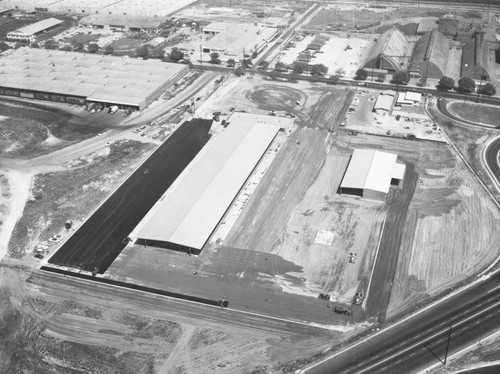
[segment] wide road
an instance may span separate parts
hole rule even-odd
[[[364,340],[348,350],[342,351],[335,356],[306,370],[310,374],[385,373],[415,373],[439,361],[433,354],[444,360],[450,326],[451,332],[449,348],[449,355],[460,350],[487,335],[492,331],[498,329],[500,325],[500,276],[496,275],[469,288],[414,316],[410,320],[400,323]]]
[[[496,180],[500,180],[499,175],[500,177],[500,163],[499,159],[500,151],[500,139],[498,139],[491,143],[488,147],[485,152],[485,158],[487,165],[492,173],[496,178]]]

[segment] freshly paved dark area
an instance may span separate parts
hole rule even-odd
[[[195,119],[181,125],[90,217],[62,246],[48,262],[51,264],[92,271],[96,268],[103,274],[127,244],[124,240],[127,236],[203,147],[210,138],[209,131],[212,121],[208,120]]]

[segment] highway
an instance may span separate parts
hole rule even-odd
[[[444,360],[450,326],[451,332],[449,350],[449,355],[460,350],[487,335],[500,326],[500,276],[496,275],[475,285],[412,317],[411,320],[405,321],[386,329],[325,361],[306,370],[308,374],[386,373],[416,373],[437,362],[437,358],[425,347],[429,347],[441,360]]]

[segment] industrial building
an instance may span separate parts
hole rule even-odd
[[[219,53],[224,58],[229,58],[242,57],[246,55],[258,54],[263,50],[272,39],[276,37],[279,31],[279,29],[251,24],[242,24],[222,23],[218,22],[215,26],[209,25],[203,29],[210,32],[204,31],[206,33],[215,34],[212,38],[202,42],[202,52],[208,54],[215,52]]]
[[[419,73],[424,83],[429,78],[440,79],[445,75],[448,61],[449,49],[449,40],[435,27],[433,30],[423,35],[417,42],[414,47],[409,70]]]
[[[103,29],[108,29],[118,31],[131,31],[135,32],[144,31],[157,32],[160,27],[165,21],[164,17],[127,16],[121,15],[111,15],[106,14],[102,15],[91,15],[84,17],[79,21],[79,25]]]
[[[491,64],[488,45],[484,38],[484,33],[480,32],[477,32],[470,38],[463,48],[461,70],[461,77],[467,77],[476,80],[491,80]]]
[[[0,58],[0,95],[4,95],[81,104],[87,102],[95,102],[124,107],[131,107],[142,110],[155,100],[189,71],[189,67],[185,65],[166,63],[156,60],[142,60],[92,54],[27,48],[20,48]]]
[[[58,13],[84,15],[117,15],[133,17],[138,16],[155,17],[165,17],[192,3],[192,0],[89,0],[4,0],[3,2],[13,9],[17,9],[30,12],[32,11]]]
[[[200,253],[235,198],[279,131],[279,126],[256,121],[250,117],[242,117],[232,120],[229,126],[214,139],[210,141],[139,224],[129,237],[138,244],[160,247],[192,253]]]
[[[396,94],[393,90],[389,91],[381,92],[379,96],[378,96],[374,105],[373,111],[378,114],[383,114],[385,113],[390,114],[394,104],[394,99]]]
[[[339,190],[341,194],[359,196],[365,199],[380,201],[385,201],[387,195],[391,186],[398,186],[404,177],[405,169],[405,165],[397,162],[397,155],[395,154],[368,149],[355,149],[350,161]]]
[[[371,47],[364,64],[364,69],[384,69],[390,71],[404,71],[408,68],[409,52],[409,44],[407,39],[403,33],[397,28],[393,27],[382,34]]]
[[[13,41],[19,41],[24,42],[31,43],[35,41],[37,36],[44,32],[48,31],[58,26],[63,23],[63,21],[55,18],[49,18],[40,21],[20,28],[6,34],[7,39]]]

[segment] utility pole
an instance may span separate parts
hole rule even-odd
[[[439,362],[440,362],[444,365],[446,365],[449,349],[450,341],[451,339],[452,327],[451,324],[448,332],[447,343],[446,347],[444,360],[440,360],[442,359],[428,347],[427,344],[423,346],[431,353],[431,354],[437,358]]]

